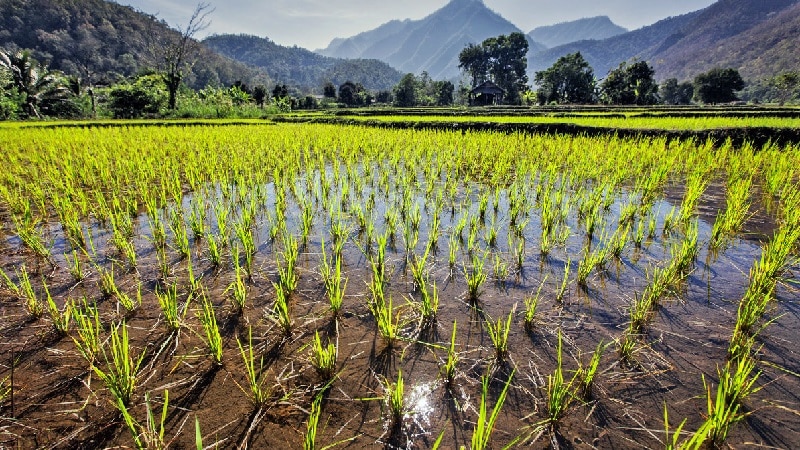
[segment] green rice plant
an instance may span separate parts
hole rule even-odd
[[[147,418],[144,424],[141,424],[132,417],[126,405],[118,400],[117,406],[121,413],[124,421],[133,438],[135,447],[140,450],[157,449],[163,449],[167,448],[168,444],[164,439],[169,399],[168,394],[168,390],[164,391],[164,400],[158,422],[151,406],[149,393],[145,393],[145,401],[147,414]]]
[[[435,282],[430,285],[423,285],[420,291],[421,296],[419,305],[423,323],[430,324],[434,323],[438,314],[439,304],[439,296],[436,284]]]
[[[179,208],[172,208],[170,214],[169,227],[173,234],[174,244],[179,253],[182,257],[186,257],[190,256],[190,248],[188,235],[182,212]]]
[[[82,263],[77,253],[74,249],[68,257],[66,253],[64,255],[65,262],[67,263],[69,273],[76,282],[82,281],[86,276]]]
[[[490,319],[486,319],[487,330],[495,351],[495,357],[498,362],[504,361],[508,354],[508,338],[511,327],[511,323],[516,309],[516,305],[514,305],[505,322],[499,317],[496,322]]]
[[[247,302],[247,287],[241,273],[242,272],[241,268],[237,266],[235,269],[235,279],[231,283],[226,290],[226,292],[230,292],[230,296],[234,311],[240,314],[243,313]]]
[[[73,307],[71,300],[66,300],[63,309],[59,309],[54,300],[50,294],[49,290],[43,279],[43,288],[45,292],[49,314],[55,330],[59,335],[63,336],[68,333],[72,317]]]
[[[44,312],[44,306],[39,299],[31,282],[25,265],[23,264],[17,273],[18,283],[14,283],[4,271],[0,270],[6,286],[19,298],[23,300],[25,309],[32,318],[39,318]]]
[[[514,369],[505,383],[503,389],[499,395],[491,412],[488,411],[489,383],[489,376],[485,375],[481,377],[482,383],[481,399],[478,411],[478,416],[471,438],[471,450],[481,450],[491,448],[491,436],[494,430],[497,419],[506,399],[509,387],[513,378],[516,369]]]
[[[331,380],[335,374],[336,368],[337,354],[338,354],[336,345],[328,339],[327,345],[323,345],[322,341],[317,330],[311,345],[311,364],[324,381]]]
[[[96,365],[92,365],[93,372],[101,379],[112,394],[116,401],[124,405],[128,406],[136,386],[139,368],[145,356],[144,350],[137,359],[132,356],[129,341],[126,323],[124,321],[112,328],[109,355],[104,347],[101,348],[106,364],[106,370],[102,369]]]
[[[209,260],[213,268],[220,268],[222,261],[222,256],[221,252],[222,248],[222,237],[217,237],[210,233],[206,233],[206,239],[207,245],[209,252]]]
[[[278,270],[279,274],[279,283],[288,296],[297,288],[298,278],[296,271],[296,264],[298,256],[298,243],[293,236],[288,233],[284,233],[283,238],[284,248],[282,253],[283,265],[279,264]]]
[[[76,323],[77,338],[72,338],[79,353],[91,364],[95,362],[97,356],[101,350],[100,337],[102,330],[98,309],[95,305],[90,306],[86,297],[83,297],[80,304],[73,306],[72,316]]]
[[[166,226],[161,218],[161,214],[158,210],[155,204],[146,203],[147,207],[147,213],[148,223],[151,234],[151,240],[155,248],[160,249],[164,249],[166,246]]]
[[[388,409],[391,415],[392,422],[394,425],[398,425],[402,422],[403,418],[406,413],[404,397],[404,381],[402,375],[402,371],[398,371],[398,376],[397,381],[393,383],[386,378],[384,382],[386,392],[385,399]]]
[[[494,258],[493,272],[494,278],[498,281],[503,281],[507,279],[509,275],[509,269],[508,264],[504,261],[500,255],[496,254],[495,253]]]
[[[163,291],[156,289],[155,293],[162,311],[164,315],[168,330],[172,333],[179,330],[184,322],[184,318],[188,310],[191,295],[187,300],[181,309],[178,304],[177,284],[172,284]]]
[[[744,178],[729,182],[726,197],[726,208],[723,212],[718,214],[713,225],[710,240],[710,246],[713,248],[719,248],[725,241],[726,236],[739,231],[744,223],[747,219],[751,203],[749,199],[752,185],[752,177],[744,177]]]
[[[557,360],[557,365],[553,373],[548,376],[547,407],[547,416],[545,423],[552,429],[556,429],[560,421],[566,413],[575,397],[575,392],[574,384],[578,375],[577,371],[569,381],[565,381],[562,360],[562,335],[560,329],[558,335]]]
[[[323,396],[321,395],[316,395],[313,399],[307,425],[307,430],[304,436],[303,446],[303,450],[317,450],[316,439],[318,424],[321,411]],[[322,449],[331,448],[329,447],[325,447]]]
[[[193,295],[199,293],[202,289],[202,275],[199,277],[195,277],[192,259],[193,258],[189,257],[187,259],[187,275],[188,287],[189,293]]]
[[[213,364],[220,366],[223,364],[223,346],[222,337],[218,325],[213,304],[207,297],[204,291],[200,290],[200,295],[201,309],[198,313],[198,318],[202,326],[204,334],[202,337],[209,351]]]
[[[227,238],[229,233],[228,224],[229,210],[223,202],[216,202],[213,207],[216,219],[217,233],[220,238],[220,243],[224,246],[227,242]]]
[[[460,246],[458,239],[455,234],[451,234],[448,244],[448,263],[451,270],[455,267],[457,258],[458,251]]]
[[[686,189],[680,210],[680,214],[678,218],[679,222],[684,223],[688,222],[691,217],[695,215],[697,206],[702,195],[706,189],[710,181],[703,168],[693,170],[686,182]]]
[[[564,273],[561,284],[556,292],[556,302],[562,303],[566,294],[568,294],[569,275],[571,263],[571,261],[569,257],[565,263],[564,269]]]
[[[447,358],[442,368],[442,373],[448,386],[452,387],[456,374],[457,366],[459,359],[458,353],[456,351],[456,332],[457,324],[454,319],[450,342],[448,349]]]
[[[547,275],[540,284],[535,295],[531,296],[527,296],[524,300],[525,309],[524,316],[524,326],[527,331],[532,331],[536,322],[536,313],[538,304],[541,297],[541,292],[547,280]]]
[[[413,260],[410,264],[411,268],[412,276],[415,282],[416,289],[420,290],[424,289],[427,282],[427,278],[426,263],[429,253],[429,247],[421,257],[414,256]]]
[[[580,381],[581,388],[584,399],[590,399],[592,396],[592,390],[599,366],[600,360],[606,347],[602,341],[598,345],[588,363],[586,366],[581,366],[578,371],[578,377]]]
[[[129,313],[133,311],[141,305],[142,301],[141,286],[141,282],[137,285],[137,289],[135,297],[133,297],[125,293],[120,290],[115,285],[115,295],[118,301],[119,305],[122,305],[125,310]]]
[[[683,420],[674,431],[671,431],[671,427],[669,423],[669,417],[666,402],[664,404],[664,414],[663,412],[665,431],[665,450],[678,450],[689,447],[680,443],[681,432],[686,423],[686,419]]]
[[[382,302],[382,305],[374,304],[372,313],[375,317],[379,334],[386,343],[387,347],[392,347],[398,338],[400,326],[399,321],[399,312],[396,314],[393,307],[392,297],[390,295],[388,302]]]
[[[252,327],[248,327],[248,338],[246,349],[237,337],[237,342],[245,367],[249,390],[246,392],[255,406],[258,407],[262,406],[271,396],[271,390],[265,386],[266,378],[264,368],[264,364],[263,355],[259,360],[259,365],[256,367],[256,361],[253,350],[252,335]]]
[[[468,298],[471,304],[476,303],[480,295],[480,288],[487,278],[487,275],[484,270],[484,263],[483,259],[474,254],[472,261],[472,266],[470,271],[467,271],[466,267],[463,267],[468,289]]]
[[[278,284],[272,283],[276,293],[275,301],[271,312],[268,316],[269,319],[279,326],[285,335],[287,336],[291,335],[294,322],[292,318],[289,303],[289,293],[283,285],[279,283]]]
[[[632,333],[629,327],[623,334],[621,338],[617,340],[617,344],[619,356],[623,361],[630,362],[634,360],[633,356],[637,341],[637,334]]]
[[[677,221],[676,214],[676,210],[674,206],[673,206],[669,213],[665,216],[663,226],[663,235],[667,235],[671,233],[675,226]]]
[[[100,277],[100,288],[102,293],[105,298],[109,298],[113,296],[118,290],[116,285],[114,273],[114,266],[112,262],[111,268],[108,271],[100,266],[97,266],[97,271]]]

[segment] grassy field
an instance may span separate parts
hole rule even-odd
[[[755,446],[789,448],[800,439],[797,272],[800,231],[800,147],[791,143],[755,145],[650,136],[632,137],[373,128],[355,125],[206,121],[4,124],[0,129],[3,171],[0,177],[0,336],[0,448],[192,447],[313,448],[477,448],[569,446],[579,448],[695,448]],[[668,129],[743,126],[798,128],[792,118],[585,118],[583,124]],[[515,117],[377,116],[376,120],[551,120]]]

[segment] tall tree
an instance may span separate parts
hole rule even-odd
[[[535,82],[539,87],[537,93],[539,104],[545,104],[553,102],[563,104],[584,104],[595,103],[595,82],[593,70],[580,52],[560,57],[549,69],[535,73]]]
[[[796,95],[797,91],[800,86],[800,72],[794,71],[787,71],[789,72],[784,72],[778,75],[771,80],[771,84],[778,90],[778,99],[781,105],[785,104],[789,100]]]
[[[743,89],[745,86],[743,79],[737,70],[732,68],[715,68],[707,72],[699,75],[694,79],[695,94],[699,100],[704,103],[711,104],[725,103],[735,101],[738,99],[735,92]]]
[[[677,78],[671,78],[664,81],[660,89],[659,95],[663,103],[669,105],[686,105],[690,104],[694,93],[694,87],[691,82],[684,82],[679,84]]]
[[[617,105],[650,105],[658,103],[658,86],[654,78],[655,72],[646,61],[638,61],[631,64],[622,62],[617,69],[612,70],[601,84],[602,96],[604,102]]]
[[[413,73],[409,73],[405,75],[395,87],[394,92],[395,106],[406,107],[415,106],[417,101],[416,97],[417,85],[417,80]]]
[[[214,11],[208,3],[199,3],[195,9],[188,23],[185,28],[178,28],[178,36],[172,36],[163,48],[163,75],[168,94],[168,107],[172,110],[176,109],[177,93],[185,74],[189,71],[194,64],[200,45],[193,37],[209,26],[208,16]]]
[[[528,42],[524,34],[517,32],[507,35],[502,35],[486,39],[479,45],[469,44],[459,53],[459,67],[470,75],[473,88],[481,83],[490,80],[506,91],[505,98],[508,103],[520,103],[521,93],[527,91],[527,62]]]

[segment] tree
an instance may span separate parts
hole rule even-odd
[[[554,65],[544,71],[536,72],[535,77],[535,82],[539,87],[537,93],[538,101],[542,104],[554,102],[564,104],[585,104],[594,103],[595,97],[595,82],[593,70],[579,52],[560,57]]]
[[[735,92],[743,89],[745,85],[743,80],[738,71],[732,68],[715,68],[707,72],[699,75],[694,79],[695,94],[700,101],[707,104],[727,103],[738,100]]]
[[[800,87],[800,72],[794,71],[787,71],[789,72],[784,72],[778,75],[771,80],[771,84],[778,90],[778,98],[781,105],[783,105],[797,94],[798,87]]]
[[[288,99],[289,95],[288,88],[285,84],[276,84],[272,92],[272,97],[275,99]]]
[[[178,35],[172,37],[168,43],[163,47],[164,80],[168,93],[168,106],[170,110],[176,110],[177,93],[186,72],[190,70],[194,63],[195,57],[201,45],[193,38],[211,24],[206,18],[215,10],[209,9],[210,5],[206,3],[199,3],[195,9],[186,27],[178,29]]]
[[[254,87],[252,96],[254,101],[260,108],[263,108],[266,99],[268,94],[265,85],[258,85]]]
[[[472,79],[472,88],[490,79],[497,85],[506,91],[505,98],[508,103],[521,103],[520,95],[527,90],[527,62],[528,42],[524,34],[517,32],[506,35],[502,35],[486,39],[479,45],[469,44],[459,53],[459,67],[469,74]]]
[[[448,106],[452,105],[454,99],[453,94],[455,87],[452,82],[448,81],[435,81],[436,100],[437,106]]]
[[[11,83],[20,99],[23,112],[30,117],[41,118],[39,106],[43,103],[58,101],[65,99],[70,93],[65,85],[63,76],[59,73],[50,71],[31,56],[29,51],[22,51],[10,54],[0,51],[0,67],[10,73]]]
[[[348,106],[355,106],[359,104],[358,92],[358,88],[356,84],[351,81],[347,81],[339,86],[338,95],[339,102],[343,103]]]
[[[659,93],[662,103],[669,105],[686,105],[690,104],[694,93],[694,87],[692,83],[688,82],[678,83],[678,80],[674,78],[670,78],[663,83],[660,89]]]
[[[114,86],[109,93],[109,107],[115,118],[121,118],[125,119],[136,118],[144,116],[152,116],[158,114],[168,96],[161,84],[158,75],[146,75],[139,78],[132,83],[121,83]]]
[[[646,61],[640,61],[629,64],[622,62],[618,67],[609,73],[601,85],[602,98],[606,103],[618,105],[652,105],[658,103],[658,86],[654,79],[655,72]]]
[[[404,107],[416,106],[416,85],[417,83],[416,78],[413,73],[408,73],[401,78],[400,82],[395,86],[394,90],[395,106]]]
[[[336,98],[337,94],[336,93],[337,91],[335,85],[331,82],[329,81],[324,84],[323,89],[323,94],[325,98]]]

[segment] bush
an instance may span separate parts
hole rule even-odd
[[[136,118],[148,116],[156,116],[166,104],[167,98],[167,93],[163,86],[163,82],[158,75],[149,75],[138,78],[134,83],[125,83],[114,86],[109,93],[109,109],[115,118]]]

